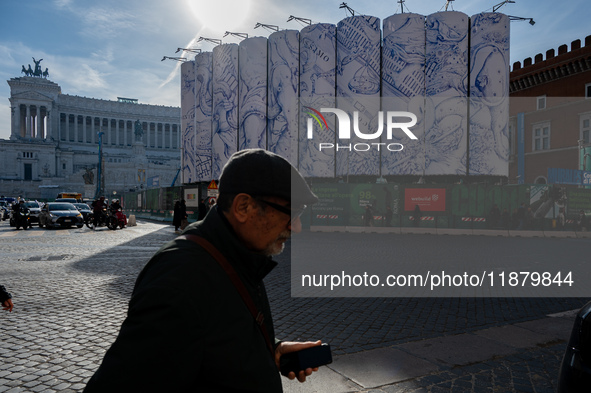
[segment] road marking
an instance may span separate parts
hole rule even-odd
[[[27,232],[27,237],[39,237],[43,236],[45,232],[43,231],[38,230],[36,231],[31,231]]]

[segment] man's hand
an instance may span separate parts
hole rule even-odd
[[[2,303],[3,309],[4,310],[11,312],[13,309],[13,303],[11,299],[8,299]]]
[[[321,345],[321,340],[314,342],[281,342],[277,347],[275,351],[275,359],[278,369],[280,363],[280,359],[283,354],[299,351],[307,348]],[[318,367],[314,368],[310,368],[300,371],[297,375],[293,372],[290,372],[287,377],[291,380],[297,378],[299,382],[305,382],[307,376],[309,376],[314,372],[318,371]]]

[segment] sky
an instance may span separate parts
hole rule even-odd
[[[8,139],[10,135],[10,89],[7,80],[22,76],[21,67],[35,66],[32,58],[42,59],[41,69],[49,68],[49,79],[61,86],[61,93],[116,101],[118,97],[134,98],[145,104],[180,106],[180,62],[173,60],[161,61],[164,56],[194,58],[194,54],[186,52],[175,53],[178,48],[197,48],[210,52],[215,45],[205,40],[198,42],[199,37],[222,39],[224,43],[239,43],[240,39],[230,35],[223,37],[226,31],[244,33],[253,36],[267,36],[272,33],[264,28],[254,28],[257,23],[275,25],[282,29],[301,29],[306,26],[297,21],[286,22],[290,16],[311,19],[313,23],[336,23],[351,14],[339,6],[344,2],[333,0],[160,0],[27,0],[0,0],[0,139]],[[591,36],[589,0],[515,0],[501,6],[498,11],[509,15],[533,19],[536,23],[532,26],[526,21],[511,22],[511,64],[564,44],[570,45],[571,41]],[[493,6],[500,5],[502,0],[485,1],[481,0],[405,0],[402,5],[404,11],[427,15],[447,9],[463,12],[470,16],[485,11],[492,11]],[[400,0],[350,0],[345,3],[357,14],[371,15],[383,19],[401,11]]]

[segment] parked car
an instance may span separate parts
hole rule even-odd
[[[576,317],[569,341],[560,367],[558,383],[558,393],[581,393],[591,391],[591,301],[581,308]]]
[[[16,201],[16,198],[10,197],[0,197],[0,203],[2,207],[3,205],[2,220],[4,220],[9,219],[11,214],[10,212],[12,211],[13,205]]]
[[[68,228],[74,225],[79,228],[83,228],[84,222],[83,215],[72,203],[62,202],[51,202],[44,205],[39,216],[39,227],[45,227],[49,228],[60,227],[64,227]]]
[[[9,207],[10,208],[15,203],[17,199],[13,197],[2,197],[1,199],[0,197],[0,201],[4,201]]]
[[[93,213],[93,211],[88,204],[84,203],[73,203],[74,206],[82,213],[85,224],[87,220],[88,215]]]

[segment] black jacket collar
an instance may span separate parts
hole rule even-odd
[[[272,258],[259,253],[247,249],[235,233],[230,224],[221,211],[215,205],[208,213],[204,220],[198,222],[190,225],[184,233],[198,235],[210,241],[217,248],[222,252],[240,275],[253,282],[257,282],[263,279],[277,264]]]

